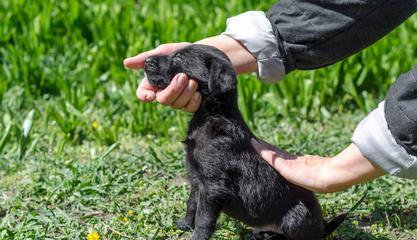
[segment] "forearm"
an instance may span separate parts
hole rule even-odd
[[[204,39],[203,39],[195,43],[202,44],[212,46],[217,48],[224,52],[228,56],[232,63],[235,69],[238,74],[251,72],[255,72],[257,69],[257,65],[255,57],[238,41],[228,36],[224,35],[220,35]]]
[[[390,89],[385,100],[360,123],[356,129],[352,138],[353,144],[332,159],[326,167],[330,169],[329,173],[335,173],[335,175],[329,174],[324,182],[332,182],[331,186],[328,186],[329,189],[342,189],[348,186],[368,181],[386,173],[401,177],[413,179],[417,179],[417,136],[416,132],[417,126],[417,116],[416,112],[417,100],[417,65],[412,70],[401,75]],[[338,181],[331,181],[336,178]]]
[[[355,144],[351,144],[345,149],[340,153],[325,163],[322,177],[324,178],[320,181],[324,184],[320,192],[334,192],[343,190],[351,186],[358,184],[367,182],[371,180],[379,177],[386,174],[382,169],[372,163],[364,157]]]

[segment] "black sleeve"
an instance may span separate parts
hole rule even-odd
[[[401,75],[391,87],[386,98],[385,109],[385,116],[389,130],[396,141],[400,145],[411,155],[417,156],[417,64],[412,70]]]
[[[287,73],[295,69],[313,69],[332,64],[357,52],[381,38],[400,24],[417,11],[417,0],[347,0],[282,0],[268,10],[267,17],[271,23],[278,41],[279,49]]]

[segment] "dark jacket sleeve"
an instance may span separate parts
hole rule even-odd
[[[417,64],[412,70],[401,75],[391,87],[386,98],[385,109],[385,116],[388,127],[396,142],[404,148],[411,155],[417,156]]]
[[[358,125],[352,137],[352,141],[366,158],[374,164],[378,166],[386,172],[393,175],[404,178],[417,179],[417,65],[414,69],[401,75],[391,87],[385,100],[365,118]]]
[[[417,11],[417,0],[370,0],[366,1],[360,0],[325,0],[321,1],[315,0],[306,1],[296,0],[282,0],[270,8],[266,15],[272,25],[275,35],[278,40],[279,51],[284,64],[286,73],[296,69],[313,69],[332,64],[349,56],[370,45],[388,33]]]

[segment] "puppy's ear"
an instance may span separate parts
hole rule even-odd
[[[210,75],[208,85],[208,92],[215,95],[218,94],[227,92],[236,88],[236,74],[232,67],[231,67],[229,63],[217,60],[216,58],[215,60],[211,61],[210,71]]]

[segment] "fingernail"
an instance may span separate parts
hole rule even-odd
[[[196,101],[200,99],[200,93],[196,92],[193,96],[193,98],[192,96],[193,100],[195,100]]]
[[[197,85],[196,82],[192,81],[190,81],[187,88],[188,88],[189,91],[194,91],[195,90]]]
[[[145,101],[148,101],[150,97],[149,94],[145,94]]]
[[[154,94],[146,94],[145,96],[145,100],[148,101],[153,101],[154,99]]]
[[[184,74],[180,74],[180,76],[178,78],[178,82],[180,85],[184,85],[186,81],[186,75]]]

